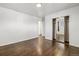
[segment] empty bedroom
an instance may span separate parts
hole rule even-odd
[[[0,3],[0,56],[79,56],[79,3]]]

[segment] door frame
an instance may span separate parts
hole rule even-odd
[[[64,42],[62,42],[66,45],[69,45],[69,16],[64,16]],[[55,37],[56,35],[56,18],[53,18],[52,21],[52,41],[57,41]]]

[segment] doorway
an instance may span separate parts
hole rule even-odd
[[[67,45],[69,45],[69,16],[63,16],[65,17],[61,17],[53,18],[52,25],[53,27],[52,32],[53,36],[52,34],[52,40],[55,41],[63,43]]]

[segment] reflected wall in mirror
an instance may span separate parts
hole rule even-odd
[[[59,17],[61,18],[56,19],[56,37],[57,41],[65,42],[64,41],[64,16],[63,18]]]

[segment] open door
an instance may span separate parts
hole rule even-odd
[[[52,39],[57,41],[60,42],[67,44],[69,44],[69,16],[63,16],[65,17],[60,18],[62,17],[58,18],[53,18],[53,22],[52,20],[53,24],[51,25],[53,25],[53,29],[52,34],[53,32]]]

